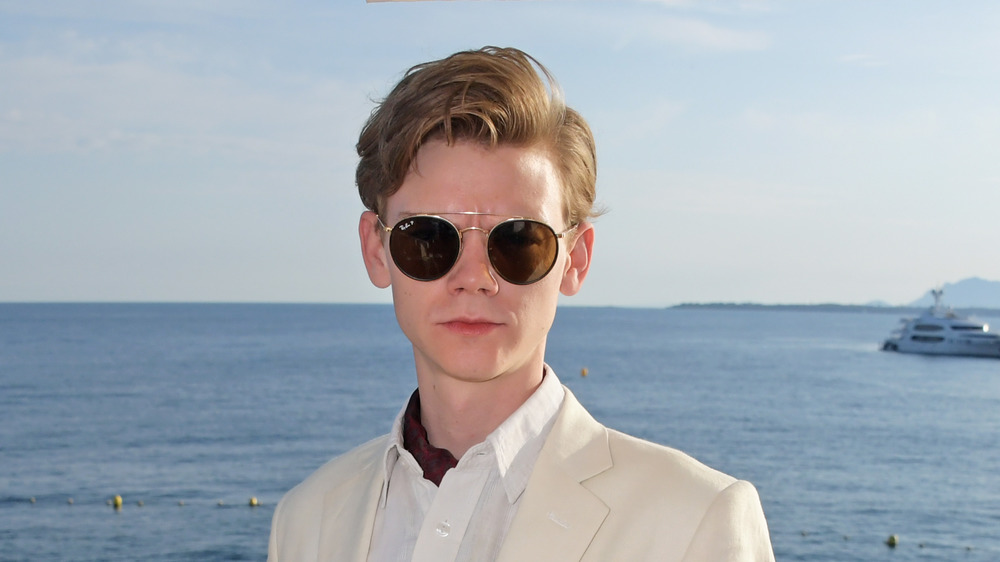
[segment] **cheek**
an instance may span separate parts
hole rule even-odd
[[[526,324],[526,328],[530,325],[532,329],[547,331],[553,322],[558,301],[559,291],[559,281],[560,277],[552,272],[549,276],[535,284],[530,286],[528,291],[520,297],[517,304],[518,314]]]
[[[421,314],[420,312],[421,304],[424,300],[416,289],[412,284],[416,282],[408,278],[397,272],[393,272],[395,273],[392,280],[391,289],[394,307],[398,323],[406,331],[407,327],[413,324]]]

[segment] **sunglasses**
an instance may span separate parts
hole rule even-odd
[[[558,240],[577,227],[577,224],[557,234],[552,227],[536,220],[519,217],[505,219],[488,230],[477,227],[461,229],[445,218],[434,215],[423,214],[403,218],[392,227],[387,227],[378,216],[379,226],[389,234],[389,252],[398,269],[410,278],[420,281],[432,281],[440,278],[449,272],[458,260],[462,249],[464,233],[471,230],[477,230],[487,235],[487,254],[494,271],[507,282],[518,285],[528,285],[543,279],[555,264],[558,253]],[[456,212],[447,214],[495,216],[487,213],[469,212]]]

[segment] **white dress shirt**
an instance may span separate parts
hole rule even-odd
[[[469,449],[452,469],[447,472],[438,487],[423,477],[423,472],[415,459],[403,446],[402,431],[404,406],[395,420],[385,454],[385,481],[379,501],[368,562],[409,562],[488,561],[496,558],[526,487],[536,460],[563,400],[565,393],[555,373],[546,365],[542,383],[522,405],[482,442]]]

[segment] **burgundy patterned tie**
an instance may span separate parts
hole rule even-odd
[[[428,442],[427,433],[420,420],[421,410],[419,396],[419,390],[415,390],[410,399],[403,415],[403,447],[412,454],[422,469],[424,478],[439,486],[446,472],[457,465],[457,460],[448,450],[434,447]]]

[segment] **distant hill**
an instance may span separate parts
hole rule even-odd
[[[862,305],[826,304],[772,304],[768,305],[746,302],[682,303],[672,308],[703,309],[725,309],[754,310],[765,309],[797,311],[861,312],[882,313],[918,313],[933,305],[933,297],[929,289],[924,296],[908,304],[900,305],[892,305],[884,301],[873,301]],[[996,316],[1000,314],[1000,281],[992,281],[979,278],[969,278],[957,282],[943,285],[943,304],[967,314]]]
[[[953,283],[948,283],[943,286],[944,293],[942,301],[945,305],[955,308],[981,308],[1000,309],[1000,281],[992,281],[979,278],[969,278]],[[918,307],[927,307],[933,305],[933,298],[930,289],[924,296],[912,302],[907,306]]]

